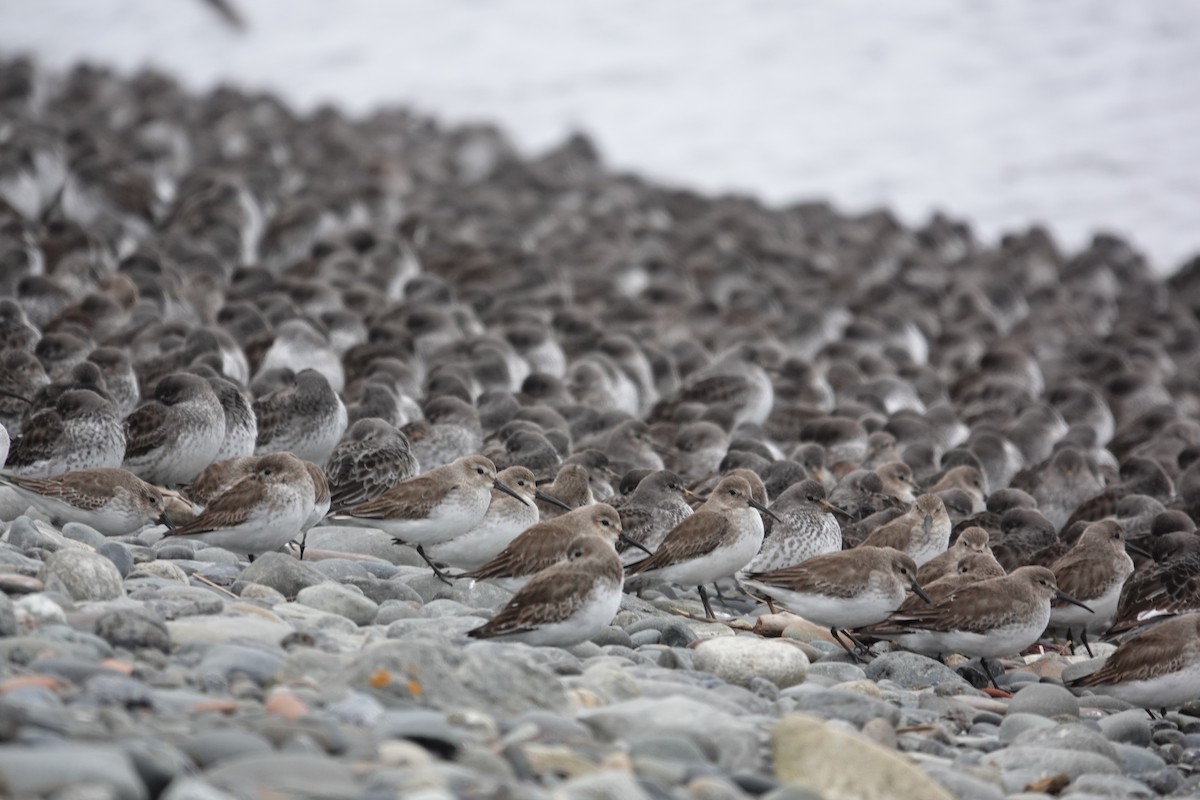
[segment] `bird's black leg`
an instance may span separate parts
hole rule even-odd
[[[1094,654],[1090,647],[1087,637],[1087,630],[1085,625],[1081,632],[1080,638],[1083,645],[1089,657],[1094,657]]]
[[[703,586],[698,586],[697,589],[708,619],[716,619],[714,612],[712,610],[706,590]]]
[[[847,653],[855,663],[862,663],[862,659],[858,655],[841,637],[838,630],[835,628],[831,628],[830,631],[834,639]]]
[[[1002,691],[998,685],[994,676],[987,663],[986,658],[981,657],[980,661],[982,669],[993,687],[999,691]]]
[[[444,583],[448,585],[454,584],[448,577],[426,554],[422,545],[416,545],[416,551],[432,570],[435,575]]]

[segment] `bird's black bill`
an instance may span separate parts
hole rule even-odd
[[[1055,595],[1056,599],[1073,604],[1093,614],[1094,610],[1082,602],[1077,600],[1067,593],[1060,590],[1058,590]]]
[[[854,517],[850,513],[826,500],[819,500],[818,505],[826,510],[843,516],[848,519],[852,519]]]
[[[511,496],[528,505],[532,506],[533,504],[517,493],[512,489],[498,480],[497,478],[493,483],[494,488],[503,492]]]
[[[640,543],[627,536],[623,533],[618,533],[618,540],[628,547],[632,547],[642,551],[648,555],[653,555],[653,553]]]
[[[155,523],[163,525],[169,530],[175,530],[177,525],[168,517],[166,513],[162,513],[157,519]]]
[[[931,605],[933,601],[917,582],[914,579],[911,583],[911,588],[913,592],[925,602]]]
[[[765,506],[752,499],[747,501],[749,506],[759,511],[768,515],[777,521],[782,522],[781,518]]]
[[[1127,542],[1125,544],[1125,548],[1128,552],[1148,558],[1153,558],[1152,554],[1147,550],[1137,545]]]
[[[561,500],[544,492],[540,490],[535,491],[535,498],[542,501],[559,507],[568,511],[572,510],[570,506]]]

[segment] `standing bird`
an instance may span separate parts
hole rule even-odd
[[[768,510],[752,498],[750,483],[738,476],[727,476],[717,486],[703,505],[669,532],[653,555],[628,567],[628,574],[642,581],[654,580],[696,586],[708,618],[715,619],[704,585],[735,574],[751,561],[762,545],[764,530],[763,521],[758,512]]]
[[[482,520],[470,530],[445,542],[431,545],[425,550],[432,560],[462,569],[474,569],[486,563],[502,551],[521,533],[539,522],[539,512],[534,500],[552,505],[556,503],[565,508],[565,504],[537,488],[534,474],[524,467],[514,466],[501,471],[496,478],[503,484],[513,489],[517,498],[497,489],[493,489],[490,504]]]
[[[968,527],[961,531],[953,544],[945,551],[921,566],[918,575],[918,580],[923,586],[942,577],[956,573],[959,562],[968,555],[985,552],[991,554],[988,531],[979,527]]]
[[[197,518],[166,534],[191,538],[250,557],[266,552],[279,550],[299,534],[312,514],[315,503],[315,491],[311,475],[304,462],[289,453],[276,453],[258,459],[251,473],[241,479],[212,499]]]
[[[382,530],[393,537],[398,543],[415,545],[418,553],[438,576],[445,579],[444,573],[427,556],[423,546],[444,542],[466,533],[482,521],[491,502],[492,489],[498,489],[526,503],[520,495],[500,481],[494,464],[485,457],[476,455],[464,457],[401,482],[376,498],[350,508],[334,519],[343,523]]]
[[[395,485],[419,473],[419,464],[412,452],[407,437],[396,427],[378,418],[363,418],[352,424],[332,453],[325,468],[331,495],[331,510],[336,513],[376,498]]]
[[[479,452],[482,447],[482,430],[477,409],[458,397],[447,395],[432,399],[424,406],[425,419],[409,423],[401,429],[410,441],[412,451],[423,469],[427,470],[442,466],[467,455]]]
[[[1065,630],[1068,640],[1074,645],[1073,632],[1078,632],[1079,639],[1091,657],[1092,653],[1088,641],[1088,634],[1101,634],[1110,627],[1116,614],[1123,585],[1134,570],[1134,563],[1126,551],[1127,546],[1121,525],[1113,520],[1102,520],[1089,525],[1072,548],[1050,566],[1059,587],[1090,606],[1090,612],[1061,600],[1052,601],[1050,625],[1052,629]]]
[[[595,536],[582,535],[574,538],[567,547],[567,558],[534,575],[489,622],[468,632],[472,638],[518,641],[533,645],[566,647],[589,640],[611,623],[620,606],[624,577],[621,563],[610,542]]]
[[[1165,709],[1179,706],[1200,696],[1200,613],[1190,613],[1163,621],[1134,635],[1119,645],[1099,669],[1068,684],[1071,689],[1085,689],[1097,694],[1115,697],[1136,706],[1149,709]]]
[[[779,601],[790,610],[810,621],[829,628],[835,640],[853,656],[853,651],[841,638],[838,630],[856,628],[881,622],[900,607],[910,589],[929,602],[917,580],[917,565],[909,555],[892,548],[879,548],[865,545],[851,550],[827,553],[783,569],[749,574],[743,581],[748,586]]]

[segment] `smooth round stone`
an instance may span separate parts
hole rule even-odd
[[[31,518],[27,516],[18,516],[9,526],[4,539],[10,546],[20,551],[44,550],[51,553],[63,548],[66,540],[61,535],[44,530]]]
[[[239,567],[246,560],[234,552],[219,547],[211,546],[197,549],[193,558],[198,562],[210,564],[215,564]]]
[[[422,615],[427,618],[461,617],[475,614],[475,609],[454,600],[444,599],[437,599],[424,604]]]
[[[158,796],[175,780],[189,773],[194,769],[191,759],[175,746],[161,739],[151,738],[123,740],[119,745],[129,757],[135,769],[152,796]]]
[[[273,753],[273,748],[267,739],[257,734],[231,727],[198,732],[180,742],[180,748],[202,769],[225,760]]]
[[[1004,792],[997,786],[987,782],[960,769],[940,764],[929,763],[922,765],[921,769],[957,798],[971,798],[971,800],[1004,800]]]
[[[113,646],[133,650],[148,648],[169,652],[171,645],[170,637],[164,622],[145,612],[122,608],[109,611],[100,616],[95,623],[95,633]]]
[[[672,619],[662,626],[660,641],[663,644],[673,648],[689,646],[699,638],[692,628],[676,619]]]
[[[659,643],[662,635],[660,631],[654,630],[644,630],[630,636],[631,646],[636,647]]]
[[[62,533],[66,538],[86,544],[94,549],[99,550],[101,546],[108,542],[107,537],[86,524],[77,522],[68,522],[62,528]]]
[[[0,593],[0,637],[16,636],[20,630],[16,617],[14,606],[12,602],[7,595]]]
[[[653,735],[632,739],[629,743],[629,751],[632,756],[650,758],[659,760],[701,764],[708,763],[708,758],[702,749],[691,739],[679,736]]]
[[[359,590],[365,596],[377,603],[382,603],[389,600],[413,601],[420,602],[420,595],[400,581],[382,580],[370,575],[359,577],[352,576],[340,579],[339,583]]]
[[[1149,745],[1151,741],[1151,728],[1146,713],[1140,709],[1132,709],[1106,717],[1101,718],[1098,722],[1101,732],[1111,741],[1143,746]]]
[[[999,727],[999,739],[1004,742],[1011,742],[1028,731],[1054,727],[1058,723],[1039,715],[1019,712],[1008,714],[1001,723]]]
[[[417,618],[421,617],[422,608],[420,604],[409,601],[392,599],[383,601],[379,606],[373,624],[386,626],[398,620]]]
[[[600,631],[596,636],[592,637],[591,641],[596,644],[602,647],[610,645],[619,645],[630,649],[634,646],[631,635],[618,627],[610,625]],[[657,630],[653,633],[657,634]]]
[[[351,577],[360,578],[367,578],[371,576],[360,562],[349,559],[339,558],[330,558],[307,562],[315,569],[331,580],[338,581]]]
[[[286,658],[281,649],[262,649],[231,643],[215,645],[207,650],[196,669],[197,674],[218,676],[224,681],[229,681],[236,675],[243,675],[260,685],[264,684],[274,676]]]
[[[954,686],[963,686],[967,683],[952,669],[931,658],[905,651],[892,651],[876,657],[865,669],[865,673],[868,678],[875,681],[889,680],[906,689],[922,689],[941,684],[950,684]]]
[[[820,661],[809,665],[809,677],[816,676],[825,676],[833,679],[835,683],[843,683],[853,681],[863,680],[867,678],[866,672],[859,665],[841,662]]]
[[[173,581],[185,585],[189,582],[187,574],[177,566],[169,561],[152,561],[136,565],[126,578],[150,577]]]
[[[1047,717],[1065,716],[1078,718],[1080,709],[1078,699],[1065,687],[1049,684],[1035,684],[1024,687],[1008,701],[1009,715],[1016,713],[1027,713]]]
[[[1157,792],[1138,780],[1124,776],[1110,775],[1081,775],[1073,781],[1062,796],[1067,797],[1077,797],[1092,796],[1106,798],[1148,798],[1157,796]]]
[[[36,593],[44,590],[44,585],[42,581],[35,577],[27,575],[23,575],[13,572],[0,572],[0,592],[7,595]]]
[[[712,673],[732,684],[749,687],[754,678],[764,678],[782,689],[803,682],[809,667],[808,659],[799,649],[781,641],[744,636],[710,638],[694,647],[693,662],[696,670]]]
[[[1032,775],[1034,779],[1062,774],[1074,779],[1086,774],[1119,774],[1120,768],[1114,761],[1096,753],[1074,750],[1048,748],[1043,746],[1018,746],[1014,745],[985,755],[982,760],[983,765],[997,768],[1006,773],[1018,773],[1024,776]]]
[[[19,627],[27,628],[59,624],[65,624],[66,620],[64,609],[49,595],[42,593],[20,596],[13,605],[14,613]]]
[[[1116,761],[1118,756],[1115,746],[1098,731],[1078,723],[1062,723],[1053,727],[1026,731],[1013,740],[1013,745],[1062,749],[1094,753]]]
[[[129,575],[134,566],[135,560],[128,547],[116,542],[105,541],[96,549],[97,553],[107,558],[116,566],[118,571],[123,578]]]
[[[112,561],[97,553],[87,550],[70,548],[54,552],[48,556],[38,576],[50,591],[61,591],[74,600],[108,600],[123,596],[124,590],[121,574]]]
[[[378,605],[358,591],[334,582],[328,582],[304,588],[297,594],[296,601],[301,604],[344,617],[361,626],[369,624],[373,621],[378,611]]]
[[[190,560],[195,558],[196,551],[193,542],[182,540],[162,544],[154,549],[158,559],[163,560]]]
[[[263,554],[238,574],[238,584],[257,583],[273,588],[288,598],[295,597],[302,589],[322,583],[326,580],[324,576],[309,565],[283,553],[272,552]]]
[[[144,800],[147,796],[146,790],[126,753],[113,746],[55,743],[37,747],[11,746],[0,748],[0,786],[8,797],[60,796],[59,791],[69,792],[69,787],[87,785],[104,793],[99,796],[121,800]]]
[[[859,729],[873,718],[882,717],[895,727],[900,724],[902,717],[901,709],[888,702],[857,692],[836,688],[828,689],[811,686],[807,683],[783,691],[780,703],[790,705],[793,710],[804,712],[833,720],[844,720]]]

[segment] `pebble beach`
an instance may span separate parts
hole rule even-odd
[[[0,134],[11,157],[0,169],[1,296],[15,298],[38,333],[125,347],[135,365],[167,357],[190,365],[191,330],[220,326],[225,305],[254,307],[268,326],[245,340],[226,333],[241,355],[248,390],[285,319],[310,317],[329,348],[340,330],[353,342],[338,352],[350,416],[368,403],[372,363],[389,358],[411,368],[412,397],[393,392],[395,424],[419,420],[421,404],[457,380],[481,412],[483,452],[547,477],[588,438],[627,418],[643,418],[715,352],[778,342],[775,404],[763,423],[737,429],[707,479],[733,466],[758,469],[793,457],[810,421],[835,416],[853,420],[926,483],[942,466],[887,424],[895,419],[952,420],[968,432],[1003,431],[1030,467],[1051,459],[1056,440],[1080,449],[1110,486],[1131,453],[1158,461],[1180,492],[1170,503],[1187,511],[1199,444],[1200,261],[1162,279],[1130,244],[1106,234],[1071,252],[1037,226],[982,245],[966,223],[941,214],[914,228],[884,209],[848,215],[822,201],[771,207],[751,197],[676,190],[607,167],[583,134],[538,157],[523,157],[493,125],[447,125],[403,108],[351,116],[326,107],[301,115],[273,96],[228,88],[195,94],[150,71],[122,77],[92,66],[49,74],[30,62],[0,62]],[[302,560],[295,547],[247,558],[152,526],[118,537],[54,519],[0,491],[0,796],[68,800],[210,800],[274,798],[554,798],[564,800],[836,800],[890,798],[1200,797],[1200,701],[1159,714],[1063,686],[1115,650],[1093,639],[1094,660],[1053,640],[1003,659],[993,687],[979,660],[950,655],[944,663],[877,642],[859,664],[820,626],[746,598],[729,579],[709,621],[695,588],[660,586],[625,594],[613,622],[589,641],[564,648],[468,639],[513,597],[490,581],[438,580],[416,551],[379,530],[327,522],[309,529]],[[543,324],[567,358],[561,374],[540,380],[534,348],[471,349],[522,324]],[[1055,399],[1054,388],[1081,385],[1100,398],[1113,428],[1105,439]],[[642,347],[651,372],[626,411],[619,349],[608,336]],[[515,419],[540,425],[554,457],[525,460],[500,432]],[[596,352],[612,352],[606,395],[566,368]],[[96,159],[68,193],[45,166],[64,152]],[[1060,415],[1044,436],[1022,412],[1050,407]],[[820,365],[830,394],[822,398],[797,363]],[[80,304],[129,285],[130,303]],[[35,166],[25,184],[4,183],[20,160]],[[617,476],[596,468],[597,491],[617,492]],[[1016,355],[990,374],[980,360],[997,351]],[[1163,405],[1174,412],[1156,426],[1138,425]],[[965,435],[942,450],[971,449]]]

